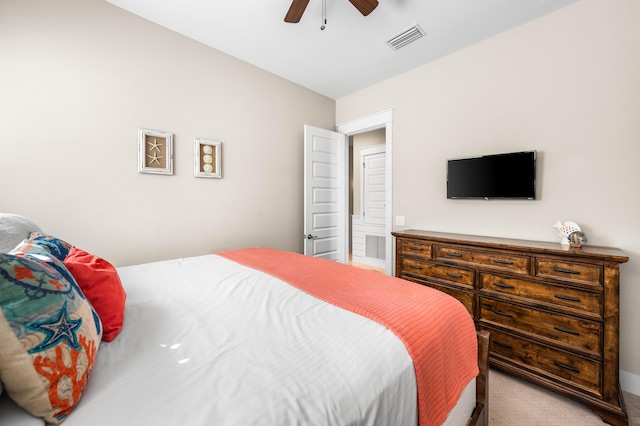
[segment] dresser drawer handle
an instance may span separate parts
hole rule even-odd
[[[514,286],[506,284],[505,284],[498,282],[493,282],[494,286],[506,289],[513,289],[514,287]]]
[[[498,346],[506,349],[510,350],[514,349],[510,345],[502,343],[498,341],[494,340],[493,343]]]
[[[513,265],[513,263],[512,261],[508,261],[500,259],[493,259],[493,262],[498,264],[505,265]]]
[[[462,257],[462,254],[458,253],[448,252],[446,252],[446,255],[452,257]]]
[[[561,368],[577,373],[580,373],[580,370],[565,364],[555,361],[554,360],[554,365]]]
[[[562,300],[574,302],[580,302],[581,300],[581,299],[568,296],[560,295],[555,295],[554,297]]]
[[[512,319],[513,315],[505,312],[499,311],[501,310],[492,309],[492,312],[501,316],[507,317]]]
[[[581,273],[578,271],[563,268],[555,267],[554,267],[554,271],[562,273],[570,274],[574,275],[578,275]]]
[[[580,336],[580,333],[572,330],[567,329],[560,327],[554,327],[555,330],[565,333],[570,334],[577,336]]]
[[[417,270],[421,270],[424,269],[420,266],[414,265],[409,265],[410,270],[411,269]]]
[[[408,250],[417,251],[421,251],[424,249],[421,247],[412,246],[408,248],[410,249]]]
[[[462,275],[460,274],[451,273],[447,273],[448,276],[454,278],[462,278]]]

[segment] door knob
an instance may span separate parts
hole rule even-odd
[[[310,240],[313,239],[318,238],[318,236],[314,236],[310,234],[305,234],[307,235],[303,235],[303,237]]]

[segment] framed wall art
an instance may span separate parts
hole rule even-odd
[[[169,133],[140,128],[138,130],[138,173],[144,173],[173,175],[173,135]]]
[[[221,152],[222,142],[210,140],[196,138],[194,141],[194,177],[213,178],[222,178],[221,167]]]

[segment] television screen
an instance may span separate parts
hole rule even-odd
[[[492,198],[515,199],[535,199],[536,185],[536,151],[526,151],[469,158],[451,159],[447,161],[447,198],[451,199],[462,198],[478,198],[487,199]]]

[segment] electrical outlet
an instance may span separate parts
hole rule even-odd
[[[405,226],[405,217],[403,216],[396,216],[395,219],[395,225],[398,226]]]

